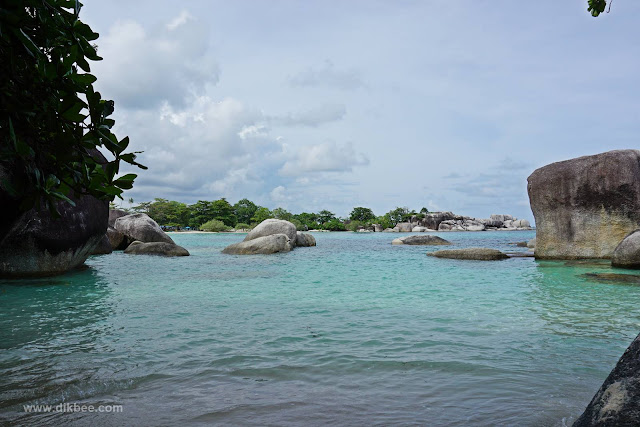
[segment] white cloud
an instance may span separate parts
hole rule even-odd
[[[96,86],[109,97],[116,99],[116,108],[148,108],[167,102],[173,105],[184,105],[185,99],[196,93],[202,92],[207,85],[215,85],[219,79],[219,68],[210,51],[206,36],[207,30],[187,12],[183,10],[169,25],[156,27],[149,31],[136,21],[117,21],[99,41],[99,54],[105,59],[94,64],[95,72],[100,76]]]
[[[310,146],[298,147],[292,154],[290,160],[287,161],[280,170],[280,174],[284,176],[299,176],[307,173],[322,172],[342,172],[351,171],[353,167],[366,165],[370,162],[364,154],[355,152],[353,144],[349,143],[340,145],[331,140],[326,142]]]
[[[169,23],[167,25],[167,29],[171,31],[189,22],[190,21],[194,21],[195,19],[188,11],[184,10],[183,10],[176,18]]]
[[[284,202],[291,200],[291,198],[287,193],[287,189],[283,186],[276,186],[270,193],[270,197],[272,201],[281,204]]]

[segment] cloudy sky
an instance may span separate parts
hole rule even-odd
[[[126,194],[139,202],[162,197],[189,203],[226,197],[231,203],[245,197],[270,208],[283,207],[293,212],[328,209],[343,217],[355,206],[369,206],[379,215],[398,206],[444,210],[477,217],[503,212],[532,220],[526,190],[526,178],[533,170],[548,163],[619,148],[640,148],[640,1],[614,1],[611,13],[593,19],[586,11],[587,0],[400,1],[350,0],[236,0],[232,1],[86,0],[80,17],[99,33],[99,54],[105,58],[93,66],[102,96],[116,100],[116,135],[131,137],[131,149],[145,151],[138,159],[150,168],[139,173],[135,188]]]

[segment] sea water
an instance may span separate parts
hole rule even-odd
[[[221,254],[222,248],[243,238],[242,234],[177,234],[171,236],[192,253],[190,257],[168,258],[117,253],[89,258],[84,269],[53,278],[0,282],[0,421],[18,425],[133,425],[483,425],[554,426],[570,425],[580,414],[640,328],[640,286],[593,281],[584,274],[612,271],[606,262],[540,262],[528,257],[491,262],[438,259],[425,254],[440,247],[390,245],[397,233],[316,233],[317,246],[269,256],[233,256]],[[510,243],[534,238],[534,232],[437,233],[458,247],[481,246],[510,251],[525,251]],[[57,412],[25,413],[25,405],[57,405],[62,404],[121,405],[122,413]]]

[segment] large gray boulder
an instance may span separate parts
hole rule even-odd
[[[409,222],[400,222],[402,223],[398,223],[394,228],[395,231],[400,232],[411,232],[413,228],[412,224]]]
[[[638,335],[626,350],[593,398],[583,413],[574,423],[572,427],[584,427],[607,426],[625,427],[638,426],[640,422],[640,335]]]
[[[138,241],[135,241],[126,248],[124,252],[126,254],[147,255],[170,256],[190,256],[189,252],[184,248],[176,244],[163,242],[152,242],[146,243]]]
[[[108,226],[113,227],[115,226],[115,222],[118,218],[129,215],[132,213],[123,210],[117,209],[110,209],[109,212]]]
[[[246,242],[262,237],[278,234],[283,234],[287,236],[294,247],[296,243],[297,230],[294,224],[288,221],[276,219],[266,219],[258,225],[250,232],[247,235],[244,240]]]
[[[635,230],[624,238],[615,249],[612,255],[611,260],[613,266],[616,267],[636,269],[640,269],[640,230]]]
[[[113,250],[123,250],[127,247],[130,242],[130,239],[122,233],[110,226],[107,229],[106,235],[108,239]]]
[[[0,276],[13,277],[45,276],[63,273],[82,264],[104,237],[108,219],[108,202],[99,200],[91,196],[71,197],[76,206],[61,201],[56,203],[60,218],[53,218],[48,210],[33,209],[21,213],[17,207],[20,203],[6,194],[0,194],[0,205],[4,211],[2,215],[2,223],[0,231]]]
[[[160,227],[155,221],[145,214],[140,213],[136,213],[117,218],[114,225],[114,229],[134,240],[138,240],[145,243],[156,242],[161,242],[175,244],[175,243]]]
[[[485,223],[484,225],[481,221],[470,219],[465,219],[462,224],[463,229],[467,231],[484,231],[485,229]]]
[[[614,250],[626,235],[640,226],[640,150],[617,150],[591,156],[587,156],[551,164],[538,169],[528,177],[528,191],[537,229],[536,258],[551,259],[610,258]]]
[[[414,236],[408,236],[400,238],[394,239],[392,242],[393,245],[450,245],[450,242],[437,236],[429,235],[418,235]]]
[[[289,252],[292,248],[289,237],[285,234],[274,234],[265,236],[258,237],[248,241],[247,240],[234,244],[230,245],[223,249],[222,253],[227,254],[240,255],[271,254],[281,252]]]
[[[316,241],[313,235],[305,233],[298,231],[296,237],[296,246],[299,247],[307,247],[316,246]]]
[[[447,220],[441,222],[438,227],[438,231],[465,231],[465,230],[462,224],[462,220]]]
[[[513,220],[512,224],[511,222],[512,227],[517,228],[524,228],[526,229],[531,227],[529,221],[525,219],[516,219],[518,220]]]
[[[427,255],[432,257],[456,259],[467,260],[480,260],[484,261],[495,260],[501,260],[509,258],[507,255],[498,250],[485,248],[467,248],[463,249],[458,249],[444,250],[428,253]]]

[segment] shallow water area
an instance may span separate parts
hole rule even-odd
[[[640,286],[594,281],[587,273],[619,273],[604,263],[567,263],[520,257],[492,262],[438,259],[424,255],[441,247],[391,246],[396,233],[314,233],[318,246],[270,256],[232,256],[219,253],[227,245],[242,240],[243,234],[173,234],[171,238],[191,252],[191,257],[168,258],[117,253],[89,258],[87,269],[48,279],[0,282],[0,420],[17,425],[307,425],[418,424],[441,425],[569,425],[580,414],[629,343],[640,330]],[[509,243],[530,240],[536,232],[433,233],[455,243],[450,248],[481,246],[510,252],[527,251]],[[122,404],[123,413],[24,413],[23,404]]]

